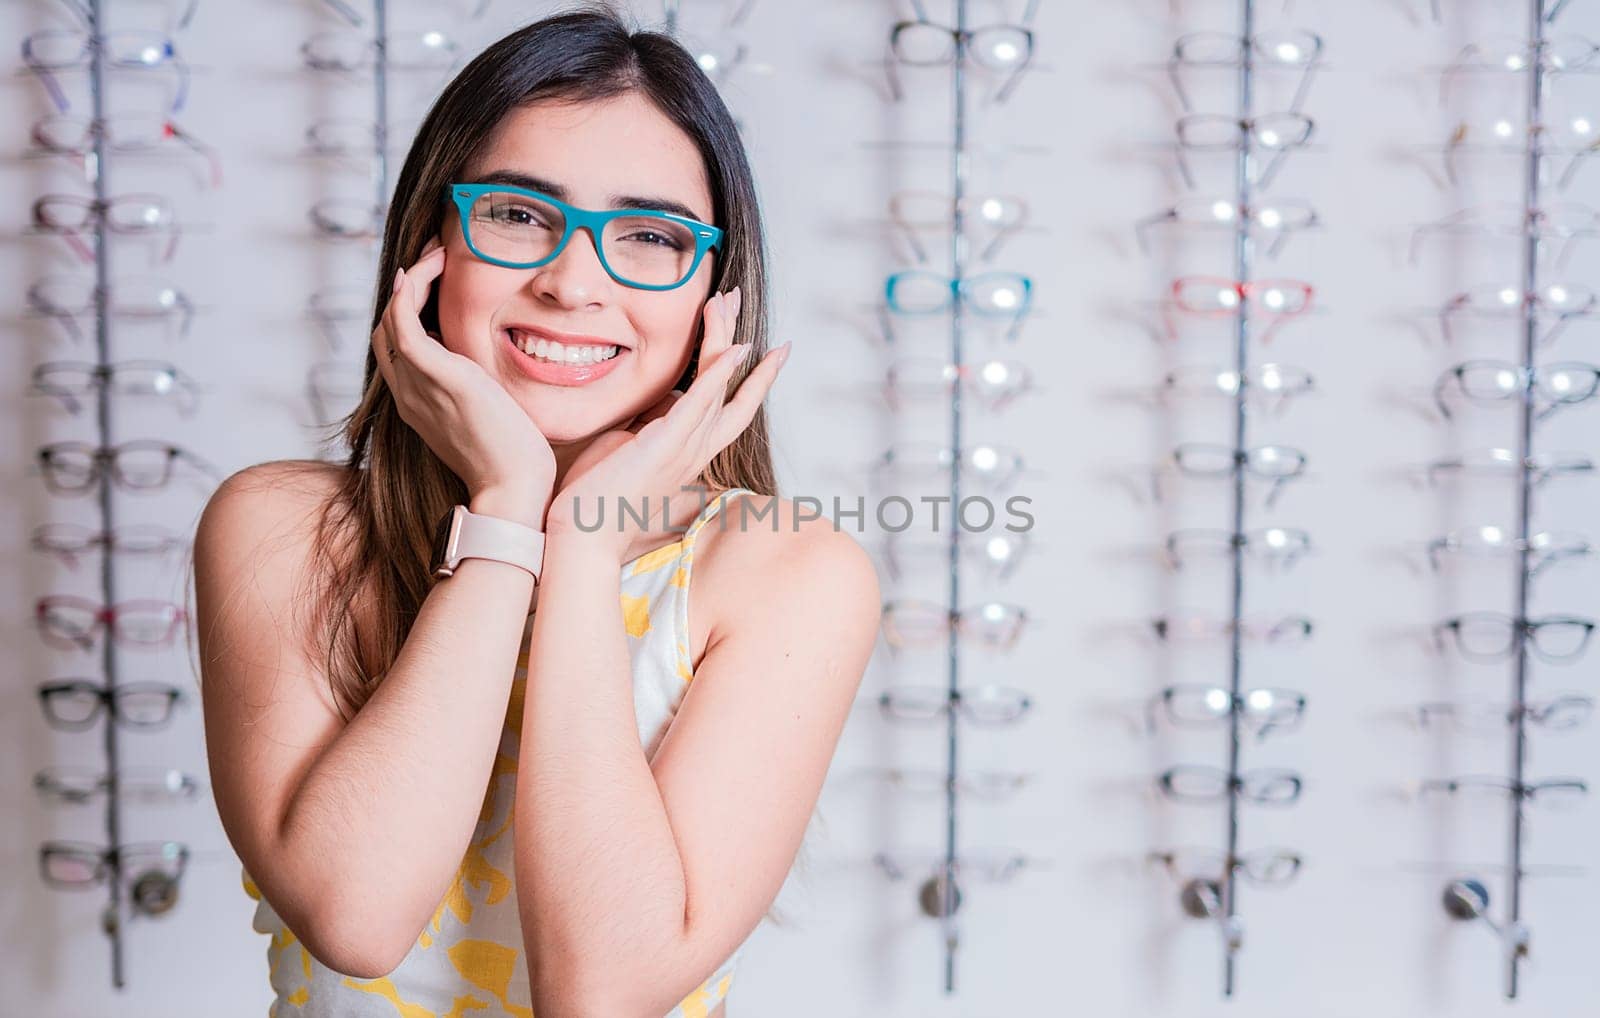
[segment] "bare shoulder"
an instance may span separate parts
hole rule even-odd
[[[313,508],[323,503],[339,485],[344,469],[341,465],[320,460],[295,459],[267,461],[240,469],[225,479],[208,502],[207,511],[217,506],[225,510],[280,511]]]
[[[235,556],[245,552],[260,550],[260,541],[275,534],[287,535],[304,533],[338,487],[344,469],[337,464],[314,460],[275,460],[244,467],[226,478],[212,494],[201,515],[196,534],[196,554]]]
[[[879,580],[873,559],[847,527],[783,497],[747,494],[730,499],[705,530],[696,549],[696,576],[712,594],[711,638],[743,624],[758,623],[780,614],[803,617],[820,639],[842,639],[875,631],[881,612]]]
[[[216,624],[244,599],[264,598],[269,606],[283,610],[280,619],[289,620],[288,606],[297,603],[313,578],[309,570],[316,559],[313,543],[320,512],[337,489],[344,468],[336,464],[313,460],[276,460],[249,466],[233,473],[213,492],[201,514],[194,536],[193,560],[197,603],[203,620]]]

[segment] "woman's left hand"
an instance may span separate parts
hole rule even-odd
[[[552,540],[575,537],[604,546],[621,566],[635,547],[649,544],[652,533],[667,533],[676,521],[664,513],[663,495],[677,511],[694,498],[684,488],[696,485],[705,466],[746,429],[788,357],[789,342],[771,351],[747,375],[732,398],[727,397],[728,383],[749,352],[749,345],[733,343],[733,327],[739,308],[739,289],[708,299],[703,310],[704,328],[696,377],[685,394],[673,390],[626,428],[600,434],[569,469],[564,484],[550,504],[545,527]],[[578,529],[578,521],[592,527],[598,519],[602,524],[590,533]],[[642,530],[633,515],[644,515],[648,508],[648,522]],[[627,504],[629,513],[619,513],[620,504]]]

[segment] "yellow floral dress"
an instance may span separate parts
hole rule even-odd
[[[243,888],[257,903],[252,928],[271,937],[268,948],[269,979],[276,994],[268,1018],[447,1018],[471,1014],[476,1018],[532,1018],[530,991],[515,889],[512,818],[532,618],[529,614],[500,744],[475,831],[449,892],[400,965],[386,977],[359,980],[331,970],[311,955],[268,903],[247,871],[242,872]],[[621,602],[631,658],[637,727],[647,758],[653,757],[693,677],[688,624],[688,591],[696,536],[730,497],[750,489],[734,488],[707,502],[678,541],[631,560],[621,568]],[[743,944],[665,1018],[705,1018],[727,995]]]

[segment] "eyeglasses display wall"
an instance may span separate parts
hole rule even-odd
[[[1314,390],[1311,371],[1285,359],[1302,351],[1315,304],[1313,283],[1283,276],[1275,263],[1294,240],[1322,224],[1312,200],[1273,187],[1290,161],[1307,159],[1317,124],[1305,107],[1326,48],[1321,35],[1300,25],[1283,25],[1253,0],[1235,4],[1235,31],[1188,30],[1172,44],[1164,72],[1180,104],[1173,152],[1184,191],[1166,208],[1138,220],[1136,232],[1140,250],[1169,252],[1189,240],[1211,263],[1227,249],[1226,274],[1184,271],[1172,278],[1159,308],[1162,338],[1181,360],[1162,377],[1153,400],[1166,407],[1206,406],[1212,434],[1180,441],[1152,474],[1153,496],[1168,508],[1167,517],[1185,521],[1197,512],[1181,502],[1197,485],[1220,484],[1227,489],[1222,519],[1204,526],[1181,526],[1165,535],[1159,554],[1178,582],[1223,575],[1219,600],[1166,611],[1150,620],[1150,632],[1176,679],[1152,693],[1145,707],[1148,731],[1221,730],[1222,746],[1212,761],[1186,760],[1161,769],[1154,784],[1164,802],[1221,811],[1220,837],[1212,844],[1156,848],[1148,857],[1170,877],[1181,914],[1214,925],[1222,949],[1221,993],[1233,997],[1246,938],[1245,906],[1254,890],[1273,894],[1300,874],[1304,847],[1262,844],[1252,824],[1261,811],[1295,807],[1307,782],[1298,767],[1262,766],[1248,759],[1270,738],[1276,744],[1300,726],[1308,709],[1307,670],[1288,655],[1308,655],[1316,624],[1294,604],[1282,604],[1271,580],[1315,551],[1309,531],[1276,520],[1278,498],[1307,475],[1309,453],[1275,438],[1293,403]],[[1219,669],[1216,648],[1228,651]]]
[[[51,110],[32,121],[23,158],[40,166],[52,189],[32,202],[28,244],[37,244],[36,275],[28,284],[26,331],[44,341],[52,356],[32,369],[28,411],[54,439],[37,448],[31,459],[50,510],[31,532],[30,548],[46,560],[52,586],[34,601],[31,622],[52,663],[50,676],[36,683],[39,715],[52,732],[73,733],[53,742],[63,756],[36,772],[32,787],[72,833],[37,845],[38,874],[53,891],[103,896],[98,927],[110,941],[110,985],[121,991],[129,981],[126,946],[141,921],[165,916],[179,904],[190,859],[202,853],[176,834],[168,806],[196,801],[203,783],[180,767],[138,765],[121,738],[154,739],[192,697],[180,682],[186,606],[145,592],[187,552],[188,538],[177,529],[141,520],[136,500],[169,490],[209,491],[218,471],[181,440],[183,426],[197,411],[204,388],[172,360],[144,355],[151,339],[187,337],[194,305],[167,272],[181,236],[205,230],[183,219],[176,188],[149,192],[127,182],[141,177],[133,166],[162,167],[169,184],[192,178],[198,188],[218,186],[223,173],[216,153],[180,122],[192,84],[180,37],[196,14],[196,3],[149,6],[133,13],[165,15],[167,20],[134,25],[115,20],[102,0],[34,4],[40,22],[66,22],[30,31],[21,44],[24,68],[49,97]],[[147,433],[137,403],[153,410],[158,430]]]
[[[768,401],[783,494],[866,496],[866,518],[839,522],[879,557],[882,637],[779,916],[761,928],[729,1011],[785,1018],[817,1007],[794,987],[824,971],[846,1009],[890,1017],[1065,1009],[1166,1018],[1319,1014],[1579,1015],[1600,993],[1585,905],[1597,888],[1594,726],[1596,440],[1600,3],[1526,0],[1359,0],[1353,4],[1156,0],[1090,6],[1029,0],[761,3],[750,0],[629,0],[634,23],[675,33],[723,90],[750,152],[770,245],[772,333],[803,348]],[[231,466],[310,454],[357,399],[370,322],[378,225],[419,118],[452,71],[510,28],[565,6],[469,0],[18,0],[0,7],[13,47],[7,175],[13,444],[9,710],[0,710],[13,877],[0,983],[39,1014],[202,1014],[222,999],[266,1011],[265,947],[208,790],[198,684],[183,655],[188,538],[207,494]]]
[[[982,591],[999,587],[1023,559],[1031,534],[1027,528],[994,525],[1004,498],[1030,470],[1023,451],[1004,440],[1004,408],[1033,389],[1030,370],[1017,354],[1037,297],[1030,277],[1005,267],[1005,241],[1030,223],[1026,199],[996,191],[974,168],[978,120],[992,107],[1010,101],[1034,64],[1033,0],[1004,20],[979,20],[977,4],[956,0],[947,16],[913,1],[912,16],[895,22],[887,31],[883,61],[889,95],[898,107],[919,107],[905,121],[929,123],[918,114],[948,100],[947,140],[910,157],[919,162],[945,155],[948,188],[896,187],[887,203],[889,240],[913,264],[886,277],[877,311],[887,363],[881,398],[904,435],[871,463],[872,487],[889,502],[942,500],[949,511],[943,519],[919,518],[892,524],[879,551],[895,587],[883,604],[882,631],[894,673],[909,672],[915,680],[897,678],[876,699],[888,724],[944,728],[943,761],[910,768],[887,767],[882,776],[901,793],[924,792],[944,800],[939,841],[925,846],[885,848],[873,856],[883,877],[910,884],[921,914],[939,920],[942,941],[941,982],[945,994],[956,992],[963,901],[1047,863],[1039,854],[1003,846],[989,829],[970,839],[963,835],[964,805],[974,800],[1004,801],[1028,784],[1028,773],[1009,769],[966,770],[960,756],[965,734],[1022,724],[1038,695],[1008,676],[1005,657],[1036,621],[1027,608],[994,593],[968,594],[967,580]],[[946,414],[940,426],[929,410]]]
[[[1485,929],[1503,996],[1516,999],[1535,959],[1535,913],[1525,902],[1532,883],[1581,877],[1589,853],[1566,854],[1549,830],[1589,796],[1585,774],[1551,768],[1549,742],[1586,728],[1594,697],[1567,679],[1581,664],[1594,630],[1591,528],[1554,527],[1549,521],[1573,500],[1578,479],[1593,472],[1594,401],[1600,370],[1582,351],[1598,309],[1584,261],[1574,259],[1600,214],[1576,199],[1595,137],[1596,45],[1562,29],[1562,0],[1528,0],[1494,13],[1495,33],[1468,12],[1435,2],[1427,32],[1469,21],[1467,42],[1439,41],[1454,56],[1434,68],[1448,131],[1438,153],[1448,194],[1464,207],[1415,228],[1409,254],[1414,262],[1449,257],[1452,293],[1439,306],[1437,325],[1448,357],[1430,392],[1437,421],[1460,450],[1427,463],[1424,475],[1453,508],[1472,507],[1449,516],[1453,529],[1426,542],[1425,557],[1439,584],[1460,590],[1462,606],[1431,626],[1437,650],[1450,667],[1444,696],[1415,705],[1416,726],[1448,749],[1452,769],[1420,780],[1418,798],[1444,823],[1465,814],[1472,822],[1449,827],[1455,862],[1444,876],[1441,903],[1447,917]],[[1480,770],[1453,763],[1457,743],[1503,744],[1504,766]],[[1461,492],[1489,488],[1499,511],[1486,520]],[[1485,802],[1503,806],[1503,823],[1486,822],[1492,813],[1473,806]]]
[[[310,33],[300,45],[301,66],[318,81],[322,114],[305,127],[303,155],[329,174],[339,192],[321,197],[308,211],[309,225],[330,264],[327,281],[306,298],[306,312],[327,345],[327,354],[307,370],[305,388],[313,425],[321,431],[324,444],[338,440],[329,430],[353,407],[361,391],[364,351],[370,324],[373,274],[391,193],[394,157],[416,128],[422,107],[453,71],[471,56],[460,33],[471,30],[487,11],[491,0],[471,0],[455,5],[426,5],[394,0],[312,0],[329,26]],[[366,194],[358,194],[354,181],[364,177]],[[365,103],[369,113],[354,114]]]

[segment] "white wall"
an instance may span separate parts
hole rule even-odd
[[[1174,365],[1230,358],[1226,329],[1193,327],[1174,342],[1150,338],[1151,308],[1174,273],[1229,274],[1227,240],[1201,237],[1139,253],[1131,224],[1184,193],[1163,151],[1177,107],[1158,65],[1182,30],[1235,28],[1237,3],[1054,3],[1039,12],[1039,65],[1004,107],[972,103],[974,140],[1044,146],[1048,152],[973,163],[973,188],[1025,194],[1039,229],[1013,239],[995,264],[1034,277],[1039,312],[1007,354],[1029,362],[1045,390],[999,417],[973,412],[968,435],[1019,447],[1038,471],[1015,488],[1034,499],[1036,555],[1003,587],[965,578],[962,602],[993,596],[1026,604],[1037,620],[1010,656],[964,653],[963,682],[1020,685],[1035,694],[1035,715],[1015,731],[963,730],[962,767],[1016,766],[1037,777],[1007,805],[963,804],[963,847],[1014,846],[1051,863],[1006,885],[967,888],[956,994],[945,995],[939,925],[918,913],[911,885],[887,883],[867,861],[880,847],[942,848],[942,809],[869,780],[871,767],[941,765],[944,730],[892,727],[867,703],[847,728],[824,799],[825,835],[780,900],[793,922],[756,938],[729,1003],[732,1015],[1218,1014],[1222,951],[1214,927],[1180,917],[1173,884],[1142,857],[1172,844],[1220,845],[1222,810],[1171,806],[1150,793],[1150,776],[1173,762],[1224,762],[1217,733],[1140,735],[1130,723],[1142,698],[1169,681],[1225,681],[1225,646],[1178,654],[1146,640],[1138,627],[1160,611],[1228,607],[1221,569],[1162,573],[1149,554],[1169,528],[1227,524],[1225,488],[1192,484],[1163,506],[1142,497],[1141,471],[1179,440],[1229,440],[1224,405],[1155,409],[1134,398]],[[1522,30],[1521,4],[1444,0],[1445,24],[1430,24],[1424,3],[1361,1],[1262,10],[1260,26],[1305,26],[1327,38],[1328,65],[1309,93],[1319,144],[1289,160],[1271,194],[1311,199],[1327,225],[1255,273],[1312,280],[1322,309],[1253,353],[1310,368],[1322,393],[1251,427],[1255,439],[1299,445],[1311,455],[1311,475],[1247,522],[1309,528],[1319,553],[1287,575],[1249,574],[1249,610],[1312,615],[1318,630],[1308,648],[1248,651],[1245,682],[1304,688],[1312,702],[1304,730],[1245,747],[1246,764],[1300,768],[1308,790],[1292,810],[1245,809],[1242,847],[1288,844],[1308,860],[1295,886],[1240,895],[1246,935],[1233,1011],[1243,1015],[1490,1015],[1505,1009],[1497,948],[1485,929],[1449,922],[1437,902],[1451,862],[1503,863],[1506,810],[1416,802],[1418,778],[1505,769],[1503,738],[1427,737],[1407,727],[1403,712],[1423,698],[1504,698],[1511,670],[1429,653],[1426,627],[1455,610],[1510,608],[1510,570],[1484,567],[1442,578],[1410,570],[1403,555],[1418,542],[1463,525],[1512,522],[1509,488],[1419,489],[1406,476],[1420,462],[1477,445],[1514,443],[1511,416],[1480,409],[1447,428],[1426,415],[1426,391],[1440,370],[1464,357],[1518,357],[1513,327],[1478,328],[1454,349],[1441,344],[1430,311],[1466,285],[1516,277],[1514,243],[1436,241],[1407,263],[1409,227],[1477,201],[1520,197],[1517,159],[1481,160],[1459,188],[1447,188],[1418,147],[1444,140],[1459,109],[1517,109],[1515,79],[1503,76],[1443,109],[1429,74],[1468,41]],[[90,424],[22,394],[36,362],[93,355],[19,312],[31,279],[77,268],[57,239],[25,236],[27,201],[46,191],[84,192],[66,165],[22,157],[28,121],[50,111],[42,89],[20,72],[0,90],[9,117],[0,271],[8,308],[3,362],[17,440],[5,446],[8,550],[0,638],[14,663],[0,712],[4,960],[5,1014],[207,1016],[266,1008],[264,945],[212,806],[128,810],[125,840],[177,837],[197,849],[176,911],[128,931],[126,991],[113,996],[97,896],[44,889],[34,860],[40,839],[99,837],[98,811],[48,810],[28,786],[40,766],[98,762],[98,735],[49,731],[32,692],[39,680],[95,672],[97,660],[49,651],[31,630],[32,601],[46,592],[97,594],[93,563],[72,574],[26,550],[28,532],[47,520],[93,521],[92,502],[51,497],[28,467],[39,444],[90,435]],[[361,171],[299,158],[302,130],[315,117],[367,113],[363,88],[299,70],[299,41],[338,23],[310,0],[206,0],[182,44],[197,69],[184,125],[222,151],[226,186],[205,191],[195,162],[123,159],[111,169],[114,190],[168,193],[190,224],[171,267],[145,269],[137,241],[116,247],[119,272],[165,271],[206,309],[187,343],[133,327],[113,338],[116,357],[169,356],[209,387],[200,416],[183,421],[158,408],[119,404],[116,436],[173,435],[227,471],[264,459],[314,453],[302,398],[305,370],[327,351],[302,314],[306,294],[332,280],[364,285],[374,250],[317,243],[304,212],[319,197],[367,193]],[[789,494],[869,495],[863,466],[895,439],[940,440],[947,432],[939,407],[893,416],[870,393],[891,353],[873,334],[871,309],[887,273],[908,266],[884,229],[886,196],[897,187],[948,187],[948,161],[937,151],[871,148],[875,139],[948,137],[948,80],[942,71],[909,72],[912,99],[888,103],[880,62],[887,26],[910,11],[890,3],[756,4],[742,33],[755,61],[727,86],[756,167],[774,254],[775,342],[793,338],[796,352],[772,398],[778,466]],[[1600,880],[1588,873],[1526,882],[1534,960],[1523,969],[1521,1010],[1550,1018],[1591,1013],[1600,997],[1590,924]],[[1531,810],[1530,862],[1587,864],[1600,829],[1586,806],[1568,815]],[[205,769],[199,712],[193,704],[166,734],[123,737],[126,763]],[[1593,728],[1533,738],[1531,775],[1597,775]],[[206,488],[118,497],[120,520],[192,525]],[[1539,527],[1584,529],[1597,507],[1592,482],[1553,483],[1539,497]],[[865,682],[863,700],[894,682],[945,682],[941,653],[879,654]],[[1534,612],[1595,612],[1591,567],[1577,564],[1544,578]],[[481,24],[446,19],[468,53],[547,7],[496,0]],[[1568,410],[1540,429],[1538,449],[1595,452],[1593,407]],[[0,8],[7,38],[71,23],[62,7],[39,0]],[[183,575],[173,564],[119,573],[120,596],[182,596]],[[126,653],[121,678],[193,681],[180,654]],[[1582,689],[1593,665],[1533,665],[1531,690]],[[396,110],[419,116],[439,81],[396,85]],[[1600,36],[1594,6],[1576,2],[1557,31]],[[889,596],[943,597],[938,572],[884,588]],[[1577,324],[1550,356],[1585,360],[1593,325]],[[444,24],[422,4],[399,2],[395,29]],[[1594,110],[1592,76],[1559,82],[1561,100]],[[1600,169],[1588,166],[1562,199],[1595,203]],[[946,351],[939,325],[905,333],[922,354]],[[117,26],[145,23],[160,5],[118,7]],[[1594,281],[1594,254],[1580,249],[1567,278]],[[119,106],[152,96],[119,77]],[[974,3],[973,24],[1018,13]],[[1202,179],[1227,187],[1226,164],[1210,161]],[[1500,915],[1505,881],[1485,870]],[[1202,108],[1230,109],[1220,86]],[[690,0],[691,29],[712,7]],[[968,357],[1000,348],[972,338]]]

